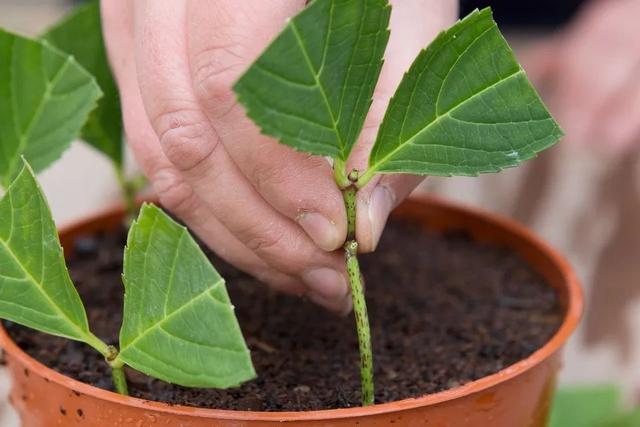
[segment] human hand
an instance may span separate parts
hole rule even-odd
[[[592,0],[566,29],[538,44],[523,55],[523,64],[533,81],[546,86],[548,104],[566,133],[566,139],[577,143],[592,144],[616,151],[623,151],[640,142],[640,37],[635,17],[640,14],[640,3],[636,0],[616,0],[598,1]]]
[[[104,0],[102,4],[103,26],[111,63],[119,86],[128,143],[141,167],[154,186],[162,204],[180,218],[212,249],[223,258],[279,290],[306,295],[315,302],[335,311],[346,313],[351,307],[343,257],[333,251],[342,245],[346,237],[346,215],[341,193],[334,182],[330,164],[326,159],[297,152],[260,133],[237,103],[231,88],[233,83],[283,27],[286,19],[305,6],[302,0],[280,0],[252,2],[196,0]],[[413,58],[439,31],[455,19],[455,2],[448,0],[403,0],[396,2],[391,25],[393,29],[380,82],[352,165],[362,165],[389,98]],[[357,237],[363,249],[369,251],[376,246],[390,210],[409,193],[420,180],[416,177],[386,176],[364,189],[359,196]]]

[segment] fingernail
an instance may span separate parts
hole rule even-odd
[[[327,299],[342,299],[347,292],[347,284],[344,276],[335,270],[330,268],[323,268],[311,269],[302,274],[302,278],[306,285],[314,292]]]
[[[370,199],[368,212],[371,229],[371,237],[373,248],[374,250],[377,246],[389,215],[394,205],[394,197],[388,188],[384,186],[379,185],[373,189]]]
[[[351,312],[352,308],[352,304],[351,299],[348,295],[339,300],[332,299],[328,299],[317,293],[313,292],[309,292],[307,296],[312,302],[336,313],[341,316],[347,316]]]
[[[333,251],[341,244],[337,228],[335,223],[329,220],[319,213],[313,212],[304,212],[298,216],[297,221],[305,231],[320,248],[327,251]]]

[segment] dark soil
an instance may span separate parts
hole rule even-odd
[[[390,224],[376,254],[362,257],[372,331],[376,381],[376,402],[386,402],[445,390],[496,372],[526,357],[544,344],[559,327],[563,315],[555,294],[520,258],[507,250],[475,242],[462,233],[451,233],[444,236],[425,233],[411,226]],[[129,370],[130,394],[141,398],[203,407],[269,411],[318,409],[357,406],[360,399],[357,344],[353,317],[340,318],[296,297],[277,294],[219,259],[211,257],[227,283],[259,377],[239,388],[227,390],[189,389],[168,384]],[[79,239],[76,244],[76,254],[69,262],[73,278],[87,307],[90,323],[95,333],[110,343],[116,343],[122,305],[121,264],[125,235],[121,233]],[[105,389],[112,389],[108,368],[100,355],[85,345],[46,335],[9,323],[9,332],[19,345],[38,360],[69,376]]]

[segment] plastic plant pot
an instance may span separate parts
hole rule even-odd
[[[0,344],[5,352],[7,366],[13,380],[10,399],[20,416],[23,427],[42,427],[79,425],[87,427],[124,426],[210,427],[215,426],[277,426],[287,423],[308,426],[337,426],[358,425],[370,427],[387,425],[443,427],[545,427],[558,371],[561,365],[561,350],[576,327],[582,312],[583,298],[577,278],[564,258],[524,227],[510,220],[495,215],[433,199],[418,198],[405,201],[393,214],[394,220],[410,222],[432,230],[465,230],[478,240],[505,246],[516,252],[557,291],[564,315],[560,328],[547,343],[528,357],[496,373],[452,389],[420,397],[364,407],[300,412],[255,412],[205,409],[154,402],[124,396],[88,385],[64,376],[34,360],[14,343],[4,329],[0,327]],[[114,229],[122,221],[124,209],[116,208],[76,222],[60,230],[64,248],[71,248],[76,236]]]

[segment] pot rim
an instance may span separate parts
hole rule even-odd
[[[441,210],[446,210],[473,217],[513,234],[526,241],[555,265],[561,273],[568,294],[566,310],[561,326],[546,344],[524,359],[493,374],[451,389],[418,397],[361,407],[330,409],[307,411],[283,411],[275,412],[214,409],[169,404],[122,395],[95,387],[68,377],[42,364],[27,354],[10,337],[0,322],[0,346],[10,355],[45,379],[59,384],[77,392],[115,403],[173,415],[196,416],[204,418],[246,421],[293,421],[342,419],[394,412],[438,404],[483,391],[524,373],[556,353],[564,345],[579,322],[583,307],[583,293],[578,279],[570,265],[565,258],[526,227],[511,219],[479,209],[454,203],[430,196],[411,196],[412,200],[421,204],[429,204]],[[119,205],[69,223],[59,229],[61,234],[79,224],[88,224],[115,212],[123,211]]]

